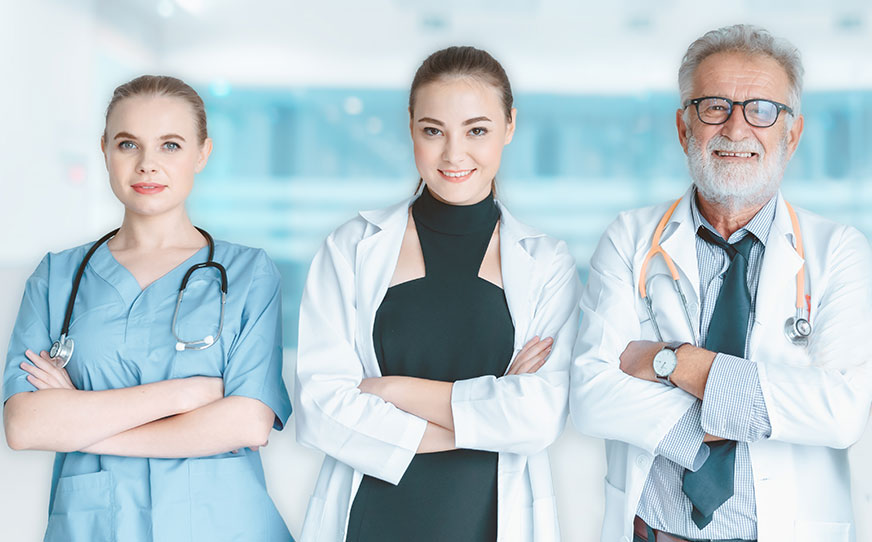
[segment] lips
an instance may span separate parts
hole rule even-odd
[[[145,182],[142,182],[131,185],[131,188],[138,193],[147,195],[152,194],[156,194],[162,192],[167,186],[162,184]]]
[[[457,170],[438,170],[442,178],[450,182],[457,183],[463,182],[470,178],[471,176],[476,170],[474,167],[473,169]]]

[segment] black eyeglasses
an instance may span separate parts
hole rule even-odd
[[[689,100],[684,105],[684,109],[693,104],[696,108],[698,117],[701,122],[711,125],[719,125],[725,123],[730,117],[735,106],[742,106],[744,118],[751,126],[763,128],[769,127],[775,124],[781,111],[793,114],[793,110],[788,105],[765,99],[753,99],[742,101],[733,101],[727,98],[719,97],[704,97]]]

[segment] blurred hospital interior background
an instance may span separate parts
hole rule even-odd
[[[867,0],[703,3],[681,0],[603,2],[544,0],[326,0],[321,2],[200,0],[0,0],[0,184],[0,280],[0,351],[5,352],[25,280],[43,254],[94,240],[120,222],[121,208],[109,189],[99,146],[105,108],[114,87],[144,72],[176,75],[194,86],[205,100],[214,152],[188,203],[193,220],[218,238],[265,248],[282,272],[287,384],[292,387],[299,301],[309,262],[326,234],[360,210],[384,206],[410,196],[417,180],[408,130],[407,90],[417,65],[432,51],[451,44],[471,44],[488,50],[503,64],[514,87],[518,121],[514,141],[504,150],[498,193],[518,218],[568,242],[584,281],[588,261],[603,230],[619,211],[678,197],[689,184],[684,157],[676,137],[677,69],[686,46],[707,29],[740,22],[759,24],[797,44],[803,54],[806,71],[804,99],[805,132],[782,185],[790,202],[872,233],[872,5]],[[598,540],[603,503],[604,454],[601,440],[583,437],[570,427],[551,450],[564,540]],[[38,540],[45,526],[51,463],[48,453],[12,453],[0,448],[0,519],[4,540]],[[270,491],[293,533],[298,535],[321,456],[294,443],[292,422],[264,451]],[[872,437],[868,433],[852,452],[858,540],[872,541]]]

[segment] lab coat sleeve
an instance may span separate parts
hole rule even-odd
[[[865,430],[872,400],[872,350],[868,341],[872,323],[872,280],[872,252],[866,239],[855,228],[845,228],[839,240],[825,257],[824,267],[827,271],[828,281],[822,286],[816,317],[812,319],[814,330],[807,350],[797,347],[766,359],[756,359],[760,380],[772,427],[771,439],[798,444],[845,448],[859,440]],[[784,340],[780,332],[777,339]]]
[[[271,408],[275,414],[274,428],[281,430],[291,413],[290,399],[282,377],[282,323],[280,275],[274,264],[263,251],[258,251],[254,265],[256,269],[246,294],[239,334],[231,345],[224,375],[225,396],[243,396],[259,400]]]
[[[36,352],[49,349],[52,344],[48,323],[49,317],[48,287],[50,256],[47,255],[26,282],[24,294],[9,343],[3,379],[3,404],[16,393],[34,391],[35,387],[26,380],[28,374],[19,367],[20,363],[27,361],[25,350],[30,349]]]
[[[461,448],[531,455],[546,448],[558,437],[565,425],[568,412],[567,406],[569,361],[578,326],[578,299],[580,287],[574,260],[568,252],[564,242],[557,242],[552,264],[546,267],[550,276],[544,280],[544,286],[535,305],[527,339],[533,336],[553,337],[554,341],[549,358],[537,372],[519,375],[485,376],[455,382],[452,389],[451,405],[454,421],[455,445]]]
[[[581,298],[582,321],[571,364],[571,388],[569,402],[573,423],[580,432],[596,437],[625,442],[654,454],[661,441],[695,403],[694,397],[680,389],[632,377],[621,371],[619,358],[629,341],[641,339],[641,325],[635,306],[637,297],[632,270],[633,255],[638,249],[622,214],[607,229],[591,259],[589,277]]]
[[[427,425],[427,421],[399,409],[375,395],[361,393],[357,386],[364,377],[363,366],[355,348],[356,306],[355,299],[355,278],[351,264],[331,235],[314,258],[303,293],[300,314],[296,382],[294,396],[297,440],[302,444],[317,449],[363,473],[397,485],[416,452]]]

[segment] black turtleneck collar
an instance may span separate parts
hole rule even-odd
[[[484,229],[493,229],[500,215],[491,192],[482,200],[477,203],[469,205],[455,205],[442,202],[433,197],[425,184],[422,194],[413,204],[412,213],[416,222],[424,225],[430,229],[442,233],[452,235],[460,235],[480,231]]]

